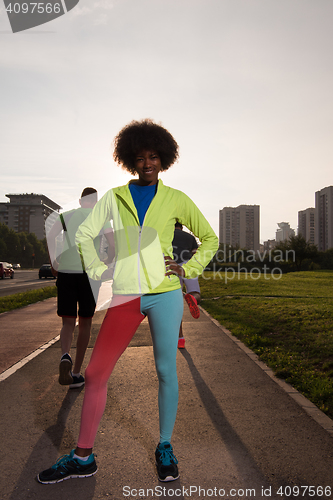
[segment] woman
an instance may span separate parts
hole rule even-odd
[[[159,172],[167,170],[178,158],[178,145],[169,131],[149,120],[140,122],[134,121],[122,129],[115,139],[114,160],[139,178],[126,185],[107,192],[78,230],[76,240],[88,274],[93,279],[111,279],[110,270],[100,261],[93,244],[93,240],[108,220],[113,219],[116,253],[116,262],[113,279],[113,298],[102,325],[85,376],[86,384],[81,419],[80,435],[76,449],[63,457],[51,468],[38,475],[38,480],[43,483],[55,483],[70,477],[87,477],[93,475],[97,470],[92,447],[106,403],[108,380],[117,361],[129,343],[142,320],[148,316],[152,336],[155,362],[159,383],[158,402],[159,406],[160,440],[155,452],[159,481],[172,481],[179,477],[176,459],[170,442],[176,417],[178,401],[178,387],[176,361],[178,337],[183,311],[183,303],[179,277],[193,278],[200,275],[218,248],[218,239],[207,221],[193,202],[182,192],[165,186],[159,178]],[[172,260],[172,243],[176,220],[188,227],[202,242],[197,253],[182,267]]]

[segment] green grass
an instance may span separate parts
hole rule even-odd
[[[54,286],[50,286],[34,290],[30,290],[26,292],[15,294],[3,297],[0,298],[0,313],[6,312],[32,304],[46,299],[57,295],[57,288]]]
[[[254,279],[247,275],[236,275],[231,280],[232,274],[216,276],[211,273],[205,273],[206,279],[200,278],[200,283],[203,301],[202,306],[216,319],[255,352],[266,364],[272,368],[277,376],[284,379],[302,393],[328,415],[333,418],[333,271],[287,273],[278,280],[265,279],[263,275],[253,275]]]

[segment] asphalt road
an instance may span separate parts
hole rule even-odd
[[[158,483],[153,453],[158,440],[157,380],[148,321],[144,320],[128,347],[119,360],[109,381],[107,402],[94,447],[99,471],[94,477],[83,479],[73,479],[54,485],[42,485],[36,482],[36,474],[56,461],[58,457],[75,447],[79,429],[81,408],[85,389],[71,390],[58,384],[58,367],[61,354],[59,342],[54,342],[46,348],[45,343],[59,335],[60,321],[56,314],[56,298],[0,315],[0,344],[5,362],[11,365],[17,361],[8,359],[10,352],[18,358],[32,354],[25,364],[20,363],[0,384],[0,432],[3,457],[0,478],[0,500],[125,500],[149,500],[174,498],[197,500],[212,498],[244,500],[297,500],[327,500],[333,496],[333,435],[308,414],[309,401],[299,403],[300,394],[294,394],[292,387],[275,379],[252,352],[203,312],[197,321],[191,317],[185,303],[183,323],[187,349],[177,351],[177,358],[180,398],[177,419],[173,436],[173,446],[179,462],[180,478],[170,484]],[[94,315],[92,333],[83,368],[88,362],[105,312],[101,311]],[[24,346],[24,352],[18,353],[18,346]],[[76,331],[72,348],[74,357]],[[0,371],[7,370],[5,364]]]
[[[55,286],[55,279],[38,279],[38,269],[33,270],[15,270],[14,279],[6,278],[0,280],[0,297],[11,295],[17,293],[26,292],[24,291],[40,288],[47,286]]]

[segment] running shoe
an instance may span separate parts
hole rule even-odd
[[[197,301],[190,293],[186,293],[184,297],[189,307],[191,315],[196,319],[198,319],[200,316],[200,311],[198,306]]]
[[[71,356],[67,353],[65,353],[62,357],[59,366],[59,384],[64,385],[69,385],[73,383],[73,378],[71,373],[72,365],[72,361]]]
[[[49,484],[58,483],[71,478],[81,478],[93,476],[97,471],[97,466],[95,460],[95,456],[92,452],[87,461],[82,461],[76,458],[73,458],[75,450],[73,449],[69,455],[64,455],[58,459],[55,465],[37,475],[38,482],[45,484]]]
[[[81,374],[78,376],[72,374],[73,382],[69,387],[71,389],[78,388],[82,387],[85,383],[85,379],[84,378]]]
[[[155,453],[156,462],[159,480],[163,482],[172,481],[176,480],[179,476],[177,464],[178,464],[178,460],[176,458],[173,453],[173,448],[169,442],[165,441],[157,446]]]
[[[185,339],[186,338],[182,337],[178,339],[178,348],[180,349],[184,349],[185,347]]]

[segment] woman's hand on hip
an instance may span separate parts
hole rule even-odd
[[[165,255],[164,259],[165,261],[166,271],[165,275],[168,276],[173,275],[177,275],[181,277],[185,277],[185,272],[182,267],[175,262],[171,257]]]

